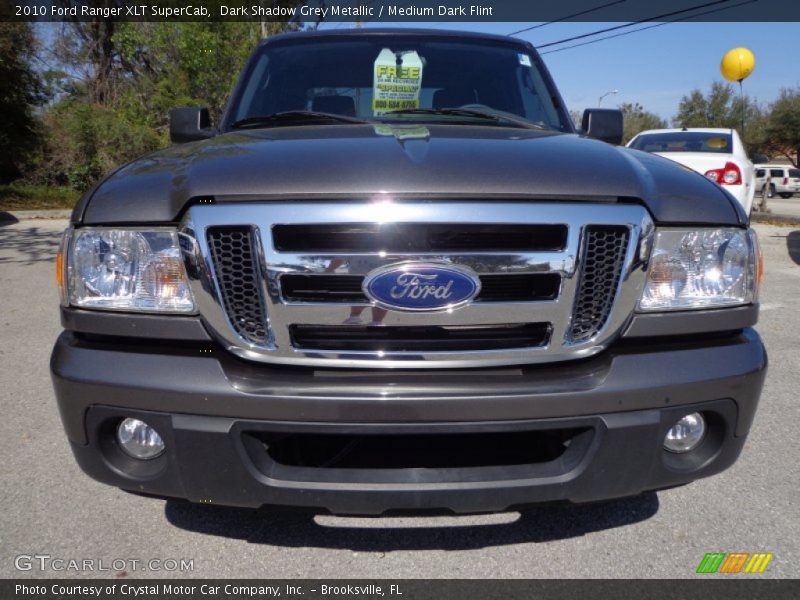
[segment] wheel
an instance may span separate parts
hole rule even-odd
[[[775,195],[775,186],[774,184],[770,184],[768,189],[767,196],[769,198],[773,198]]]
[[[792,197],[793,195],[793,193],[779,193],[780,197],[784,199],[788,199]]]

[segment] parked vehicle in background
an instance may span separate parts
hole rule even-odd
[[[637,135],[628,143],[628,147],[660,155],[684,165],[704,175],[711,180],[719,184],[736,198],[748,214],[751,212],[756,187],[755,178],[755,167],[749,158],[737,132],[733,129],[715,128],[684,128],[674,129],[647,130]]]
[[[776,194],[786,199],[790,198],[794,193],[800,193],[800,169],[787,165],[780,165],[760,164],[755,166],[756,171],[755,176],[755,183],[757,191],[762,192],[766,185],[767,191],[767,196],[772,199]]]

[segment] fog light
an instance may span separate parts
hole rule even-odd
[[[671,452],[678,453],[685,453],[697,447],[704,438],[706,428],[705,421],[700,413],[691,413],[678,420],[670,429],[665,436],[664,445],[665,449]]]
[[[117,429],[117,438],[122,449],[125,453],[134,458],[142,460],[146,460],[153,459],[161,455],[165,449],[165,445],[161,437],[157,431],[146,423],[140,420],[131,418],[126,418],[120,424]]]

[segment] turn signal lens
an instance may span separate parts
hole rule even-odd
[[[56,256],[55,273],[56,283],[59,291],[60,301],[63,306],[67,306],[69,301],[68,294],[68,290],[66,272],[66,255],[68,246],[72,231],[71,228],[67,228],[62,235],[57,252]]]

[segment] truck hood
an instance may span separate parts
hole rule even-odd
[[[200,142],[178,145],[144,157],[117,169],[79,202],[72,217],[75,222],[90,224],[175,222],[188,205],[200,198],[213,198],[216,203],[239,201],[290,201],[294,199],[368,199],[376,197],[504,200],[641,201],[659,223],[742,224],[747,218],[732,199],[716,185],[688,169],[660,157],[569,134],[515,128],[455,125],[395,126],[367,124],[287,127],[231,132]]]

